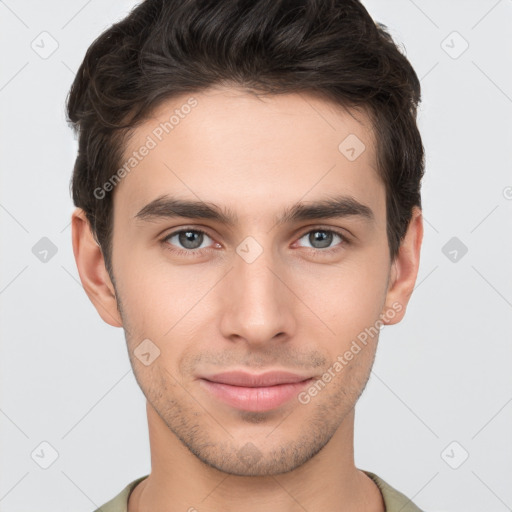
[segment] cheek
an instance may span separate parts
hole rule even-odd
[[[302,272],[301,280],[295,279],[294,289],[307,307],[305,312],[323,332],[337,340],[337,344],[348,342],[361,331],[375,323],[378,319],[385,301],[387,270],[384,264],[379,264],[372,263],[378,258],[370,258],[366,261],[361,258],[346,261],[336,266],[323,266],[313,267],[307,272]]]
[[[135,325],[140,332],[153,334],[155,336],[160,337],[167,333],[204,293],[202,284],[194,279],[190,279],[190,274],[177,269],[173,270],[171,266],[161,261],[155,263],[148,258],[138,257],[135,253],[129,260],[120,265],[118,274],[120,293],[125,313],[131,323]]]
[[[119,276],[122,286],[120,291],[123,307],[123,315],[127,329],[126,337],[130,352],[134,352],[143,340],[148,339],[158,347],[159,353],[154,365],[162,370],[166,369],[181,380],[183,377],[180,366],[181,359],[197,350],[196,341],[205,338],[204,327],[213,325],[212,312],[207,307],[210,297],[205,295],[208,290],[212,288],[218,279],[217,275],[211,272],[203,276],[197,276],[182,267],[172,268],[168,263],[146,264],[139,264],[133,258],[124,269],[124,274]],[[153,373],[152,367],[145,368],[134,360],[142,380]]]

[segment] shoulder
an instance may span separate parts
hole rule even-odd
[[[386,507],[386,512],[424,512],[414,504],[411,499],[400,492],[374,473],[367,471],[361,470],[376,483],[382,494],[384,503]]]
[[[94,511],[95,512],[127,512],[128,499],[130,494],[137,485],[143,480],[150,475],[146,475],[136,479],[128,484],[122,491],[113,498]]]

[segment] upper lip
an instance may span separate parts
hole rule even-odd
[[[260,374],[253,374],[241,371],[231,371],[208,376],[200,377],[209,381],[236,386],[251,387],[261,387],[272,386],[282,384],[301,382],[312,378],[284,371],[273,371]]]

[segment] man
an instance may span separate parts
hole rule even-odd
[[[79,150],[71,183],[76,208],[72,220],[74,254],[83,286],[104,322],[124,329],[133,372],[146,398],[152,462],[151,473],[133,481],[101,511],[216,511],[419,511],[409,499],[373,473],[355,468],[353,446],[355,405],[368,380],[377,347],[379,328],[402,320],[417,277],[423,231],[420,192],[425,156],[415,117],[421,91],[418,78],[383,26],[375,24],[358,0],[215,0],[146,0],[92,43],[78,72],[68,99],[68,117],[79,135]]]

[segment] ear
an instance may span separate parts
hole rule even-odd
[[[115,327],[122,327],[122,320],[118,310],[115,289],[106,270],[103,254],[100,246],[94,237],[89,223],[84,212],[80,207],[73,212],[71,220],[73,252],[82,284],[85,291],[101,317],[107,323]]]
[[[418,207],[414,207],[412,211],[412,216],[405,236],[400,246],[399,251],[392,264],[385,304],[381,317],[384,325],[388,325],[395,324],[401,321],[405,314],[406,308],[413,291],[417,276],[420,259],[420,253],[423,236],[423,223],[422,212]]]

